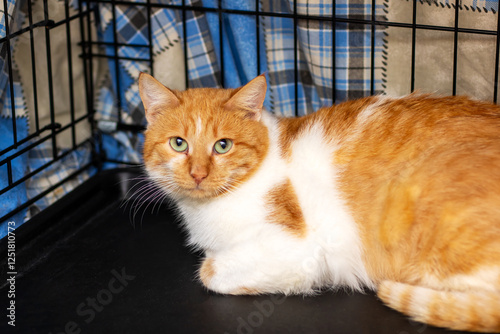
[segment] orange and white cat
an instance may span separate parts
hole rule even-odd
[[[144,161],[148,175],[175,202],[188,232],[189,244],[204,251],[205,257],[199,272],[200,279],[207,288],[223,294],[310,294],[324,287],[347,287],[355,290],[374,289],[385,303],[417,320],[438,326],[471,331],[500,331],[500,107],[460,97],[439,97],[415,94],[400,98],[378,96],[342,103],[299,118],[279,118],[262,109],[267,87],[265,76],[260,76],[238,89],[191,89],[183,92],[170,90],[147,74],[140,74],[139,85],[148,123],[144,148]]]

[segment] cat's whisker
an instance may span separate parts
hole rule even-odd
[[[225,193],[232,193],[243,183],[235,179],[230,179],[230,180],[225,182],[221,187],[221,191],[220,191],[219,195]]]
[[[125,206],[131,199],[136,200],[138,196],[152,187],[153,187],[153,184],[150,182],[145,182],[145,183],[139,186],[139,184],[136,186],[138,186],[131,195],[126,197],[128,197],[124,202]]]
[[[149,192],[151,187],[147,185],[144,185],[135,192],[136,196],[131,196],[122,206],[126,208],[126,207],[130,206],[129,213],[129,219],[132,224],[134,224],[134,219],[133,221],[134,213],[139,205],[140,208],[141,202],[141,197],[142,197]]]
[[[137,214],[146,201],[145,199],[149,198],[150,195],[155,193],[157,191],[157,187],[153,186],[155,185],[151,185],[140,195],[142,196],[137,197],[132,204],[131,211],[133,210],[132,217],[132,221],[135,226],[135,219]]]
[[[149,194],[152,196],[146,199],[148,200],[144,201],[148,203],[146,206],[143,210],[143,214],[142,212],[140,223],[141,221],[141,227],[144,217],[145,213],[146,213],[149,206],[150,206],[153,202],[155,206],[157,202],[156,201],[158,195],[162,193],[162,190],[160,189],[156,189],[153,193]],[[153,207],[154,209],[154,206]]]
[[[156,207],[158,206],[158,213],[162,203],[176,187],[176,182],[172,177],[166,176],[162,177],[158,176],[138,176],[121,182],[137,181],[127,192],[124,197],[125,198],[120,205],[120,208],[125,208],[130,205],[129,215],[129,219],[133,225],[135,225],[138,213],[142,210],[140,221],[143,222],[145,213],[148,212],[148,208],[152,205],[151,213],[153,214]]]
[[[132,181],[140,181],[137,183],[140,183],[144,181],[149,182],[150,178],[150,176],[145,173],[137,176],[128,178],[118,181],[119,184],[128,183],[129,183]],[[147,168],[142,164],[140,165],[142,170],[144,170]],[[129,192],[133,189],[127,189],[129,190],[126,192]],[[136,185],[132,185],[132,188],[135,186]]]
[[[159,205],[154,205],[156,206],[152,209],[152,213],[156,208],[156,214],[158,214],[162,206],[163,205],[164,205],[166,200],[169,200],[169,194],[162,191],[159,196],[157,200],[157,204]]]
[[[148,187],[147,186],[152,183],[147,179],[143,179],[139,182],[135,184],[127,191],[121,204],[120,207],[121,208],[125,207],[128,203],[134,196],[133,195],[138,193],[142,191],[144,187]],[[142,184],[141,183],[147,183],[145,184],[140,185]],[[132,190],[134,192],[131,194]]]
[[[152,214],[155,214],[155,209],[157,209],[156,215],[157,214],[159,213],[163,203],[168,196],[168,194],[162,191],[156,202],[151,211]]]
[[[128,178],[121,180],[117,182],[118,184],[129,183],[132,181],[148,181],[149,177],[146,175],[139,175],[139,176]],[[129,190],[130,192],[130,189]]]
[[[139,195],[140,196],[135,197],[130,206],[129,213],[129,219],[131,223],[135,226],[135,216],[138,209],[143,204],[140,198],[150,190],[146,189]]]
[[[223,185],[215,189],[215,195],[218,196],[222,195],[226,193],[229,194],[233,193],[236,188],[229,184],[223,184]]]

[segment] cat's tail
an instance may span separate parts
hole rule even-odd
[[[448,329],[482,332],[496,332],[500,333],[500,292],[469,292],[443,291],[391,281],[384,281],[378,286],[377,296],[389,306],[409,316],[417,321],[440,327],[450,328]]]

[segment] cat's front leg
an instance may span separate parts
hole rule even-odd
[[[264,249],[256,247],[242,247],[238,249],[232,249],[222,253],[207,253],[198,273],[200,279],[204,286],[213,291],[224,294],[240,295],[270,294],[276,293],[293,294],[308,294],[314,291],[314,274],[303,269],[300,265],[303,261],[290,255],[291,252],[272,252],[268,249]]]
[[[228,268],[228,263],[222,263],[222,261],[216,261],[216,257],[206,257],[202,263],[199,272],[199,277],[204,286],[210,290],[223,294],[242,295],[240,294],[251,295],[265,293],[265,291],[261,291],[252,280],[248,276],[244,274],[245,270],[237,265],[232,270]]]
[[[256,289],[245,286],[246,283],[242,282],[236,283],[234,275],[230,278],[228,277],[224,277],[223,273],[219,270],[215,270],[215,262],[213,258],[206,258],[203,262],[200,269],[199,273],[199,277],[204,286],[208,289],[219,293],[226,294],[238,295],[243,294],[259,294],[260,292]]]

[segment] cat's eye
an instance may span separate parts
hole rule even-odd
[[[179,152],[184,152],[188,149],[188,145],[186,141],[183,139],[179,137],[172,137],[169,142],[171,147],[176,151]]]
[[[214,149],[216,153],[221,154],[227,153],[232,147],[233,143],[230,139],[221,139],[216,142],[214,146]]]

